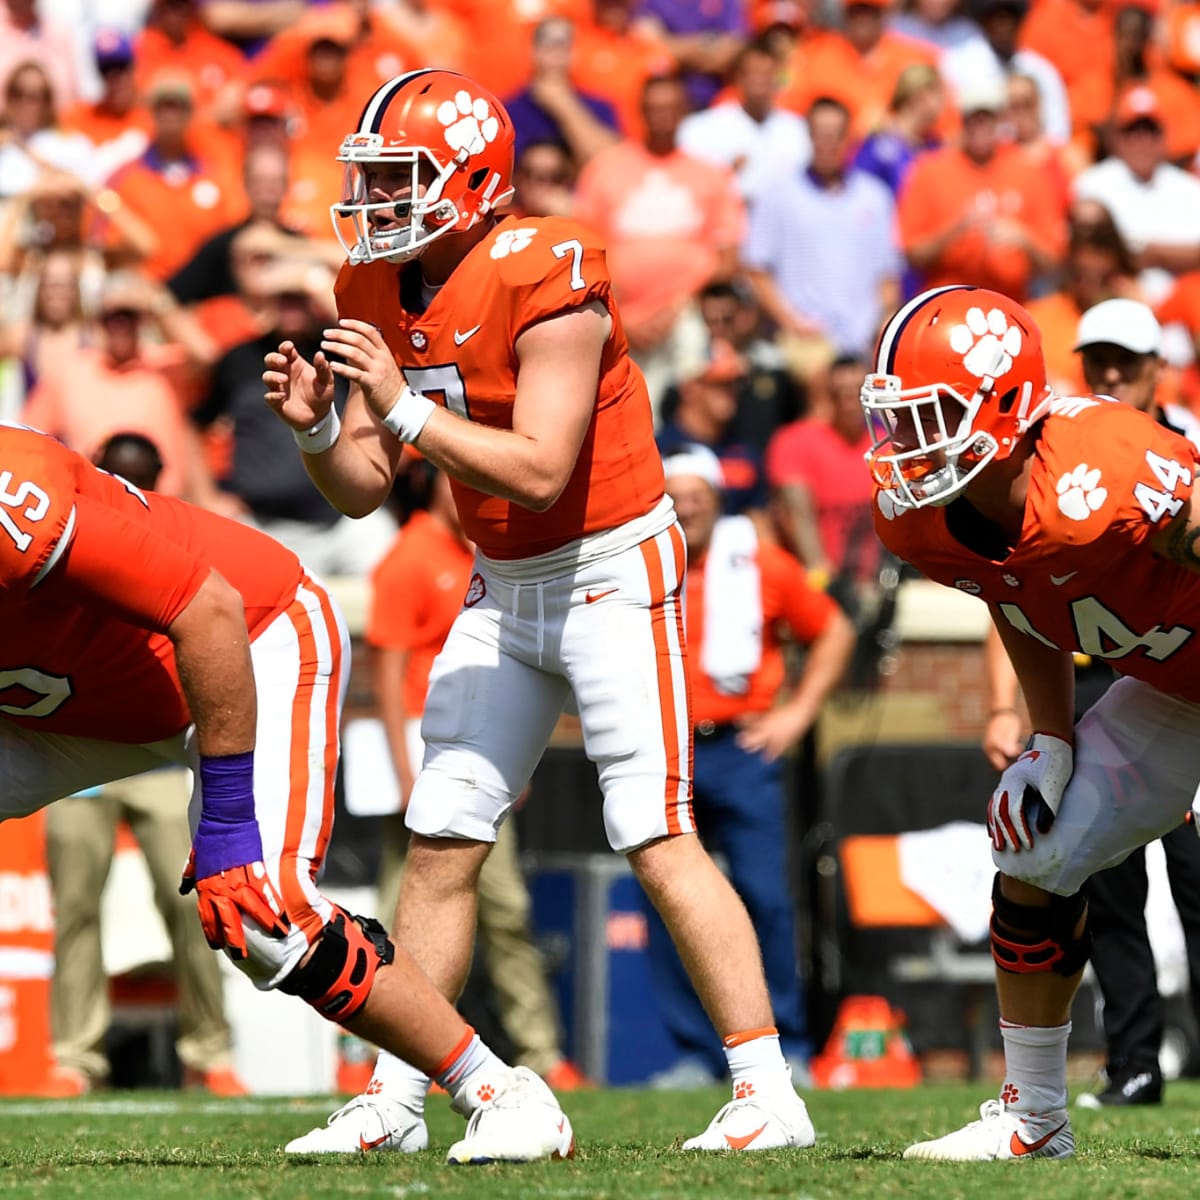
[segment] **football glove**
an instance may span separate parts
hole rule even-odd
[[[1004,771],[989,803],[987,825],[994,849],[998,851],[1010,850],[1018,854],[1023,849],[1032,850],[1035,834],[1048,832],[1057,814],[1063,794],[1073,772],[1073,749],[1070,743],[1052,734],[1036,733],[1030,739],[1024,752]]]
[[[199,915],[207,942],[213,949],[224,950],[229,957],[236,960],[246,959],[248,953],[243,917],[252,918],[267,936],[283,939],[288,936],[290,924],[281,899],[261,861],[225,870],[213,875],[196,879],[193,850],[186,865],[179,890],[184,895],[196,890]]]

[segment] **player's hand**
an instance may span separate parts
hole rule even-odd
[[[1017,759],[1022,750],[1021,728],[1022,724],[1020,713],[1011,709],[997,709],[988,717],[982,742],[982,748],[990,764],[998,771],[1002,772]]]
[[[309,430],[328,414],[333,404],[335,379],[331,366],[324,353],[318,352],[311,364],[305,360],[292,341],[283,341],[276,350],[265,355],[262,379],[267,389],[265,397],[267,403],[288,425],[297,430]]]
[[[336,356],[330,363],[331,370],[336,374],[358,384],[369,407],[380,420],[387,416],[405,385],[405,379],[379,329],[370,323],[343,317],[336,326],[323,330],[322,352]]]
[[[1002,775],[989,804],[987,824],[996,851],[1032,849],[1035,833],[1047,833],[1058,811],[1063,794],[1073,772],[1073,750],[1071,744],[1052,734],[1034,733],[1025,750]]]
[[[196,890],[199,915],[207,942],[213,949],[224,950],[232,959],[244,959],[248,954],[243,916],[252,918],[267,936],[283,939],[288,935],[290,924],[282,902],[261,861],[196,879],[193,850],[184,871],[179,891],[184,895]]]

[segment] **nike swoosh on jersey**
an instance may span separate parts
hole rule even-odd
[[[585,594],[585,603],[591,604],[617,592],[619,588],[613,588],[596,592],[588,590]]]
[[[1052,583],[1057,586],[1061,586],[1078,574],[1078,571],[1073,571],[1061,576],[1056,576],[1051,574],[1050,578]]]
[[[1047,1145],[1052,1139],[1067,1126],[1065,1122],[1042,1137],[1031,1143],[1024,1142],[1016,1131],[1012,1133],[1010,1143],[1011,1153],[1015,1156],[1021,1156],[1031,1154]]]
[[[467,342],[472,336],[480,330],[482,325],[478,324],[467,331],[461,332],[456,329],[453,336],[456,346],[461,346]]]
[[[738,1150],[743,1149],[755,1140],[763,1131],[766,1127],[766,1121],[759,1128],[746,1135],[735,1135],[725,1134],[725,1139],[731,1149]]]

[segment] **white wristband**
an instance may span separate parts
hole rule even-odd
[[[308,430],[293,430],[293,436],[303,453],[314,455],[324,453],[332,447],[339,437],[341,424],[337,411],[332,406],[327,415]]]
[[[392,408],[383,419],[384,426],[403,442],[412,443],[419,435],[434,410],[437,406],[434,402],[405,385]]]

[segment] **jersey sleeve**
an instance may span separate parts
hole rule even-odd
[[[494,240],[490,253],[495,260],[509,305],[511,338],[514,342],[526,328],[538,322],[597,300],[610,308],[612,284],[603,247],[594,234],[578,222],[553,219],[518,222],[503,230]]]
[[[13,597],[23,596],[51,573],[73,541],[77,530],[75,474],[68,451],[50,438],[27,431],[5,431],[4,469],[0,471],[0,590]]]
[[[47,593],[97,605],[132,625],[164,633],[189,603],[211,571],[208,562],[154,529],[148,518],[142,521],[134,511],[122,512],[89,495],[76,498],[73,535],[60,563],[46,583]]]
[[[1100,553],[1114,539],[1126,546],[1143,542],[1170,523],[1192,496],[1198,453],[1194,444],[1143,413],[1115,401],[1101,401],[1070,415],[1071,400],[1065,400],[1067,422],[1061,427],[1048,462],[1050,474],[1040,499],[1040,521],[1054,539],[1064,544],[1095,545]]]

